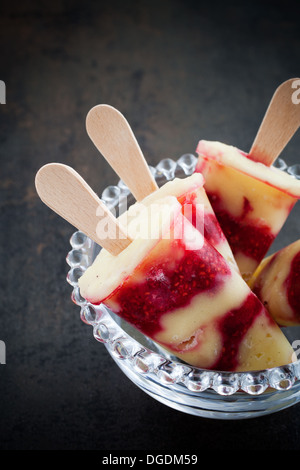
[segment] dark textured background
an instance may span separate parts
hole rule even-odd
[[[90,142],[85,130],[85,117],[91,107],[99,103],[110,103],[127,116],[150,165],[155,165],[163,157],[178,158],[182,153],[194,152],[199,138],[225,141],[248,151],[273,92],[282,81],[300,75],[300,41],[299,2],[198,2],[189,0],[135,1],[43,1],[2,2],[0,8],[0,40],[1,56],[0,77],[7,85],[7,105],[0,105],[1,209],[1,302],[0,337],[6,344],[7,364],[1,368],[0,391],[0,449],[54,449],[151,450],[171,452],[233,449],[252,450],[264,449],[275,450],[300,449],[300,404],[270,416],[244,421],[216,421],[190,416],[168,408],[144,394],[121,373],[102,345],[93,338],[91,329],[80,321],[78,308],[70,300],[71,289],[65,280],[68,268],[65,261],[73,228],[42,204],[35,193],[34,176],[39,167],[52,160],[69,164],[81,173],[99,194],[109,184],[114,184],[119,180]],[[273,248],[294,241],[300,232],[299,210],[297,206]],[[300,135],[296,135],[283,154],[289,164],[299,162]]]

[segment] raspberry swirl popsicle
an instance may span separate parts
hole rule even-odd
[[[182,206],[175,197],[165,197],[160,202],[156,201],[154,221],[151,215],[151,206],[149,206],[130,222],[127,227],[133,240],[119,255],[113,256],[103,248],[96,259],[79,280],[81,295],[93,304],[103,304],[129,323],[179,358],[192,365],[209,369],[234,371],[261,369],[291,363],[293,350],[278,326],[238,273],[225,259],[201,234],[182,213]],[[144,237],[140,234],[149,226],[157,230],[157,237]],[[142,229],[139,236],[134,237],[130,229],[131,223],[136,227],[137,221]]]
[[[300,239],[268,257],[262,261],[249,283],[250,286],[258,297],[264,304],[277,323],[282,326],[300,326]]]
[[[272,243],[284,224],[296,202],[300,197],[300,181],[272,166],[270,167],[250,159],[247,154],[234,147],[218,142],[213,142],[201,140],[197,146],[198,160],[196,171],[203,174],[205,181],[205,189],[220,225],[230,245],[243,278],[249,280],[251,276],[268,251]]]

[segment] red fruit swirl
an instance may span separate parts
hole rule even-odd
[[[195,295],[210,291],[214,296],[230,274],[230,269],[225,261],[213,247],[206,242],[201,250],[196,251],[186,250],[182,240],[174,240],[169,243],[168,251],[155,258],[150,254],[136,270],[109,298],[103,302],[117,314],[151,338],[161,330],[160,320],[163,315],[172,312],[178,308],[187,307]],[[175,253],[180,255],[175,257]]]
[[[231,310],[219,320],[217,327],[220,331],[223,342],[222,352],[219,358],[211,368],[215,370],[229,371],[236,370],[238,366],[238,353],[241,342],[256,318],[262,313],[263,306],[256,296],[251,291],[247,298],[239,308]]]
[[[248,198],[244,198],[244,205],[242,213],[239,217],[235,217],[223,208],[222,207],[220,198],[218,194],[208,192],[207,194],[214,210],[218,221],[230,245],[234,255],[240,252],[253,259],[259,262],[262,260],[273,242],[275,237],[268,226],[260,221],[250,221],[247,218],[247,214],[253,210]]]

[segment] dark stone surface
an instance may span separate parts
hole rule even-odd
[[[90,142],[85,130],[85,117],[91,107],[99,103],[110,103],[126,115],[150,164],[155,165],[163,157],[178,158],[181,154],[194,151],[199,138],[225,141],[245,150],[249,149],[274,89],[284,80],[299,75],[300,54],[299,19],[299,2],[199,2],[188,0],[160,1],[40,1],[2,2],[0,8],[1,80],[5,81],[7,89],[7,104],[0,107],[1,207],[1,303],[0,338],[6,343],[7,364],[1,368],[0,393],[0,449],[56,449],[151,450],[171,452],[235,449],[240,450],[299,450],[300,405],[270,416],[244,421],[217,421],[193,417],[168,408],[144,394],[122,374],[102,346],[94,340],[91,329],[80,321],[78,308],[70,300],[71,289],[65,280],[68,268],[65,258],[70,248],[69,239],[74,230],[39,201],[34,188],[35,172],[46,162],[57,161],[69,164],[81,173],[95,190],[101,193],[108,184],[114,184],[119,180]],[[300,225],[298,205],[275,244],[275,248],[299,238]],[[299,162],[300,135],[296,134],[283,155],[289,164]]]

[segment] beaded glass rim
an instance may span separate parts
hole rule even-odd
[[[80,307],[80,317],[83,322],[93,327],[93,335],[96,340],[105,345],[111,355],[117,361],[124,361],[136,374],[146,377],[162,386],[173,390],[184,389],[186,393],[202,392],[211,390],[222,396],[231,395],[242,392],[252,396],[259,395],[269,390],[286,391],[300,384],[300,360],[284,366],[263,370],[247,372],[225,372],[202,369],[180,362],[143,336],[136,332],[137,339],[132,337],[120,324],[120,320],[103,305],[93,305],[81,297],[78,285],[78,280],[86,269],[93,261],[99,247],[82,232],[78,231],[71,236],[70,243],[72,248],[68,254],[66,260],[70,268],[67,275],[67,281],[73,288],[71,296],[74,303]],[[162,159],[156,167],[149,167],[159,186],[165,182],[181,176],[189,176],[194,172],[197,161],[196,155],[190,154],[184,154],[176,161],[170,158]],[[108,207],[113,208],[119,205],[131,195],[129,190],[121,180],[116,186],[109,186],[102,192],[101,199]],[[300,180],[300,165],[287,166],[283,159],[278,159],[274,166]]]

